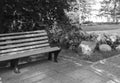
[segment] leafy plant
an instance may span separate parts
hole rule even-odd
[[[114,34],[110,34],[104,33],[98,34],[90,33],[89,37],[91,35],[93,36],[88,38],[91,38],[88,40],[93,40],[97,42],[97,47],[101,44],[107,44],[111,46],[113,50],[114,49],[116,49],[114,48],[120,44],[120,37],[117,33],[116,35]]]
[[[82,40],[86,39],[85,38],[86,33],[85,32],[81,30],[82,29],[75,26],[68,24],[59,24],[57,25],[53,25],[49,31],[50,36],[51,34],[50,40],[52,44],[56,44],[60,46],[61,47],[67,49],[65,48],[70,49],[68,48],[74,49],[78,47]]]
[[[0,26],[3,26],[1,27],[0,28],[0,33],[4,33],[17,32],[28,31],[42,29],[46,29],[42,26],[43,24],[52,25],[55,20],[58,21],[67,22],[67,18],[65,14],[64,9],[68,9],[69,7],[69,3],[68,5],[67,0],[1,0],[0,3],[0,12],[1,10],[0,16],[1,20],[0,18]]]

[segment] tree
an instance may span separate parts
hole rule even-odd
[[[117,15],[120,15],[119,12],[120,14],[120,0],[103,0],[103,2],[101,2],[102,6],[101,11],[100,9],[101,15],[104,15],[108,16],[108,15],[112,17],[113,18],[113,22],[118,22]]]
[[[89,0],[77,0],[77,2],[79,6],[79,10],[77,10],[81,13],[81,17],[80,18],[83,23],[87,17],[89,17],[90,14],[91,16],[91,10],[92,12],[91,5],[91,0],[87,1]]]
[[[114,0],[114,9],[113,10],[114,22],[118,22],[117,16],[120,15],[120,0]]]
[[[68,22],[67,19],[66,15],[65,14],[64,9],[68,9],[69,7],[68,2],[67,4],[67,0],[1,0],[0,6],[2,13],[1,11],[0,18],[2,18],[2,20],[0,21],[3,31],[0,32],[2,33],[11,32],[26,31],[40,29],[42,28],[38,27],[42,25],[40,24],[46,24],[51,25],[54,21],[61,22]]]
[[[3,19],[4,21],[3,14],[4,16],[3,11],[3,7],[5,2],[3,1],[5,0],[0,0],[0,12],[1,10],[0,15],[0,33],[2,33],[6,31],[4,30],[8,30],[4,28],[3,25]]]
[[[70,4],[70,8],[68,12],[67,10],[67,12],[68,17],[72,20],[72,23],[79,23],[80,24],[85,21],[86,18],[90,16],[88,15],[92,14],[90,13],[91,9],[91,5],[90,1],[84,0],[74,0],[69,3]]]

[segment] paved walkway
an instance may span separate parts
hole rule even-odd
[[[107,77],[109,77],[111,80],[112,81],[108,83],[120,83],[120,55],[118,55],[104,60],[102,60],[92,64],[91,67],[93,70],[94,71],[100,75]]]
[[[21,73],[19,74],[15,74],[11,69],[7,68],[0,69],[0,75],[2,78],[3,83],[120,83],[119,79],[120,77],[120,56],[101,61],[95,63],[91,63],[84,61],[78,59],[73,57],[64,57],[64,54],[62,54],[62,57],[59,57],[59,63],[55,63],[51,61],[49,61],[45,59],[40,60],[40,61],[28,63],[20,66],[21,70]]]

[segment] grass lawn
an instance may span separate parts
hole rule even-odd
[[[109,25],[105,24],[101,25],[97,25],[89,26],[82,26],[82,29],[85,31],[98,31],[111,30],[115,30],[120,29],[120,24],[115,24],[117,25],[113,24]]]

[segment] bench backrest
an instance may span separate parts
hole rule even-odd
[[[33,49],[39,48],[50,47],[47,33],[45,30],[39,30],[35,31],[21,32],[15,33],[1,34],[0,35],[0,56],[7,55],[5,54],[11,53],[24,52],[22,51]]]

